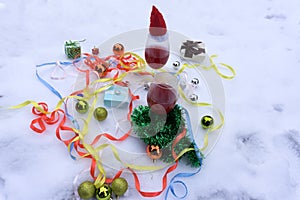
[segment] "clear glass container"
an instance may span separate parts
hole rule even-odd
[[[154,76],[154,81],[150,86],[149,90],[147,94],[147,102],[149,106],[150,106],[152,111],[158,114],[162,114],[169,113],[174,107],[175,106],[178,99],[178,90],[177,92],[179,80],[178,79],[174,74],[167,72],[159,72],[161,73],[156,73]]]
[[[155,69],[159,69],[163,67],[167,62],[169,58],[170,51],[169,38],[168,33],[164,34],[166,35],[158,36],[153,36],[150,34],[148,34],[145,50],[145,59],[147,63],[151,68]]]

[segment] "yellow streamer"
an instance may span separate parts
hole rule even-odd
[[[84,141],[85,137],[88,133],[88,127],[91,119],[93,115],[93,111],[98,99],[98,94],[106,90],[114,84],[120,81],[130,73],[139,72],[143,72],[146,66],[145,62],[141,57],[136,54],[130,52],[126,52],[123,57],[130,54],[136,57],[137,66],[129,69],[133,69],[123,73],[116,79],[112,78],[102,78],[95,81],[90,85],[93,85],[99,83],[109,83],[104,86],[98,89],[91,93],[86,88],[84,91],[84,99],[89,99],[94,97],[94,99],[89,112],[86,120],[83,119],[84,125],[81,131],[74,128],[72,129],[78,136],[74,138],[70,144],[74,142],[81,140],[84,148],[87,152],[86,154],[82,156],[83,158],[91,155],[96,162],[97,170],[98,168],[99,173],[94,183],[97,188],[98,188],[104,184],[106,179],[106,173],[102,165],[102,161],[98,153],[105,148],[110,147],[116,160],[126,167],[133,169],[144,171],[149,171],[162,169],[164,166],[145,166],[135,165],[124,163],[121,159],[117,150],[115,146],[111,144],[103,144],[95,148]],[[226,76],[222,74],[214,63],[212,59],[216,57],[216,54],[210,57],[211,66],[202,68],[208,70],[212,68],[223,78],[227,79],[231,79],[235,76],[235,72],[233,68],[227,64],[221,63],[219,64],[228,68],[232,72],[233,76]],[[31,104],[39,111],[45,114],[51,113],[44,111],[42,107],[38,103],[34,101],[26,101],[18,105],[10,107],[10,109],[18,109],[26,106]],[[206,132],[204,139],[204,146],[200,150],[204,150],[208,145],[208,133],[216,130],[221,128],[224,123],[224,118],[221,112],[219,111],[220,118],[222,123],[217,126],[213,127]],[[180,87],[179,92],[183,99],[188,102],[195,106],[212,106],[208,103],[197,103],[190,101],[184,94]],[[65,101],[67,99],[72,98],[79,99],[83,98],[76,95],[71,95],[63,98],[56,104],[55,110],[59,109]],[[200,66],[198,65],[192,65],[184,64],[180,70],[175,74],[177,75],[183,72],[185,68],[192,68]],[[177,155],[176,161],[187,152],[195,149],[193,148],[186,148]],[[128,66],[121,62],[121,64],[123,67],[128,69]],[[70,152],[70,146],[69,144],[68,149]]]
[[[230,76],[225,75],[221,73],[217,66],[213,61],[214,60],[212,59],[217,57],[217,55],[212,55],[210,58],[210,60],[211,66],[207,68],[204,68],[203,66],[203,68],[208,70],[212,68],[215,70],[218,75],[225,79],[233,79],[235,77],[236,73],[235,71],[231,66],[224,63],[218,63],[228,69],[230,72],[231,70],[232,75]]]
[[[39,106],[37,102],[28,100],[29,101],[26,101],[18,105],[9,107],[9,109],[19,109],[25,107],[30,104],[31,104],[39,111],[44,114],[50,114],[50,112],[46,112],[40,105]]]
[[[101,159],[98,152],[102,151],[105,147],[110,147],[116,160],[120,162],[123,165],[132,169],[141,170],[146,170],[148,171],[162,169],[164,166],[141,166],[124,163],[121,159],[117,150],[114,145],[108,144],[103,144],[99,146],[95,149],[90,145],[86,144],[84,141],[84,137],[88,131],[88,125],[91,118],[91,113],[90,111],[88,117],[85,123],[82,132],[79,131],[79,137],[74,139],[74,141],[81,139],[84,146],[88,153],[84,157],[90,155],[96,160],[97,169],[99,170],[99,174],[95,182],[96,187],[100,187],[105,181],[106,177],[105,171],[103,168]],[[95,96],[100,93],[112,86],[116,82],[120,81],[127,76],[129,72],[141,72],[141,69],[135,69],[128,72],[121,74],[117,79],[109,78],[96,80],[91,84],[95,84],[101,82],[112,82],[108,84],[95,91],[94,93],[90,94],[88,98]],[[224,123],[224,119],[222,114],[220,111],[219,114],[221,119],[221,123],[217,126],[213,127],[207,131],[204,137],[204,146],[199,150],[203,151],[208,145],[208,133],[216,130],[222,127]],[[211,104],[203,102],[193,102],[188,99],[179,87],[179,92],[183,99],[191,104],[195,106],[212,106]],[[224,78],[228,78],[220,73],[216,67],[216,66],[212,61],[213,55],[210,59],[212,64],[209,68],[203,68],[209,70],[207,69],[213,68],[220,76]],[[184,64],[182,68],[177,72],[177,75],[183,72],[185,68],[194,68],[200,65],[192,65]],[[193,148],[186,148],[177,155],[176,161],[187,152],[195,149]],[[231,67],[221,62],[222,65],[229,67],[228,68],[233,70]],[[93,104],[92,108],[96,103],[96,98],[94,98]],[[128,54],[123,54],[126,55]],[[136,56],[138,55],[133,55]],[[143,66],[145,65],[140,65]]]
[[[142,58],[138,55],[132,52],[127,52],[123,54],[120,58],[120,63],[123,68],[128,69],[132,69],[132,67],[128,66],[124,63],[123,64],[122,60],[125,56],[132,55],[138,59],[134,61],[138,62],[137,63],[137,67],[138,69],[142,69],[146,67],[146,64],[143,58]],[[135,69],[134,67],[133,69]]]
[[[104,169],[102,165],[102,161],[99,155],[99,151],[103,150],[106,146],[111,148],[115,158],[121,163],[125,166],[133,169],[140,170],[155,170],[162,169],[162,166],[139,166],[125,163],[121,160],[117,150],[113,145],[109,144],[105,144],[98,147],[96,149],[92,146],[84,142],[84,138],[88,133],[88,127],[91,119],[93,115],[93,111],[97,101],[98,94],[106,90],[110,87],[116,82],[120,81],[130,73],[138,72],[142,72],[146,65],[144,60],[136,54],[130,53],[137,58],[136,63],[137,61],[137,67],[132,69],[127,72],[123,73],[116,79],[112,78],[104,78],[94,81],[91,85],[102,82],[103,83],[109,83],[104,86],[98,89],[91,93],[87,89],[84,89],[84,99],[89,99],[94,97],[94,99],[89,112],[86,120],[83,119],[84,125],[81,131],[74,128],[72,129],[78,136],[74,138],[68,146],[68,150],[70,151],[71,145],[74,142],[81,140],[84,147],[84,149],[88,152],[82,156],[83,158],[91,155],[95,159],[97,168],[99,173],[94,183],[97,188],[103,185],[106,179],[106,174]],[[46,112],[37,102],[33,101],[26,101],[18,105],[10,107],[10,109],[18,109],[26,106],[31,104],[39,111],[45,114],[50,114],[50,112]],[[69,95],[59,100],[54,110],[58,109],[64,104],[66,99],[74,98],[75,99],[81,99],[83,98],[76,95]],[[129,54],[129,53],[123,55],[125,56]]]
[[[181,97],[187,102],[193,105],[194,106],[213,106],[209,103],[203,102],[194,102],[187,98],[182,89],[180,88],[182,87],[178,87],[178,90]]]
[[[97,153],[98,152],[102,150],[107,147],[110,147],[114,155],[114,156],[116,159],[118,161],[123,165],[127,167],[131,167],[129,168],[134,169],[142,171],[149,171],[158,170],[164,168],[163,166],[143,166],[135,165],[124,163],[121,159],[115,146],[110,144],[104,144],[100,145],[100,146],[96,148]]]
[[[228,69],[232,74],[233,75],[225,75],[222,73],[220,71],[217,66],[214,62],[213,59],[217,57],[217,55],[213,55],[209,58],[211,66],[206,67],[208,66],[201,66],[200,64],[196,64],[190,65],[186,63],[184,64],[183,65],[176,74],[177,75],[178,75],[184,71],[186,67],[187,68],[193,68],[200,67],[204,69],[204,70],[208,70],[212,69],[216,71],[217,74],[221,77],[225,79],[233,79],[235,77],[236,73],[234,69],[230,65],[223,63],[218,63],[222,66]]]
[[[177,159],[176,157],[174,161],[176,161],[186,153],[190,151],[196,150],[193,148],[186,148],[184,149],[178,154]]]
[[[207,148],[208,144],[208,133],[210,132],[207,131],[204,136],[204,138],[203,147],[199,149],[201,150],[199,151],[203,151]]]
[[[86,154],[81,157],[86,157],[90,155],[95,159],[97,168],[99,172],[94,184],[97,188],[104,184],[106,178],[106,174],[104,169],[102,165],[102,161],[99,156],[99,152],[105,148],[110,147],[113,153],[116,160],[126,167],[131,167],[129,168],[143,171],[147,170],[148,171],[162,169],[164,166],[141,166],[124,163],[121,159],[117,150],[114,145],[108,144],[103,144],[96,148],[84,142],[84,139],[88,132],[88,127],[93,113],[92,112],[96,104],[98,94],[106,90],[110,87],[115,83],[120,81],[130,73],[138,72],[142,72],[145,66],[145,62],[142,58],[135,54],[130,53],[139,59],[137,63],[137,68],[133,68],[133,69],[127,72],[122,73],[117,79],[111,78],[107,78],[99,79],[90,84],[93,85],[102,82],[102,83],[107,82],[111,82],[106,85],[96,90],[92,93],[86,92],[85,96],[84,94],[85,99],[89,99],[94,97],[94,99],[89,112],[86,120],[84,120],[84,125],[82,131],[73,129],[78,135],[78,137],[75,137],[72,142],[80,140],[82,141],[82,144],[87,152]],[[62,99],[56,106],[61,106],[66,98],[78,98],[78,96],[69,96]],[[128,55],[128,54],[125,53],[124,56]],[[70,144],[68,147],[70,151]]]
[[[215,131],[219,129],[223,126],[225,121],[224,118],[224,117],[221,111],[217,110],[218,113],[221,121],[219,125],[212,127],[208,129],[204,136],[204,141],[203,146],[200,150],[200,151],[204,151],[207,148],[208,144],[208,137],[209,133]],[[181,97],[187,102],[193,105],[194,106],[199,106],[197,107],[204,106],[211,106],[212,108],[212,104],[204,102],[194,102],[188,99],[182,90],[181,87],[178,87],[178,90]],[[182,154],[180,154],[186,150],[184,150],[178,155],[183,155],[184,153]]]

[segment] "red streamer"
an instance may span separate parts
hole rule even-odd
[[[176,159],[178,156],[175,151],[174,149],[176,145],[181,139],[185,137],[186,133],[186,129],[184,128],[182,132],[176,137],[172,144],[172,155],[175,160],[176,160]]]
[[[135,182],[135,186],[138,192],[144,197],[154,197],[158,196],[164,191],[167,186],[167,175],[176,169],[178,165],[178,161],[176,161],[173,165],[168,168],[164,175],[162,179],[162,188],[160,191],[152,192],[146,192],[141,190],[141,187],[139,179],[136,173],[130,168],[125,168],[128,169],[132,174]],[[115,179],[119,177],[123,173],[124,169],[120,169],[114,177],[113,179],[106,179],[106,183],[110,183]]]
[[[131,116],[131,115],[133,108],[133,101],[140,99],[139,98],[139,97],[137,94],[136,96],[134,95],[133,94],[130,89],[128,90],[131,100],[129,106],[129,110],[127,116],[127,118],[130,122]]]
[[[61,135],[61,131],[66,131],[74,133],[73,129],[65,125],[67,118],[64,111],[61,109],[54,110],[54,111],[50,113],[50,117],[48,117],[46,113],[48,112],[48,106],[45,102],[41,102],[37,105],[41,106],[44,112],[39,111],[36,107],[32,107],[32,113],[38,116],[40,116],[32,121],[30,125],[30,128],[34,131],[41,134],[42,133],[46,130],[46,126],[45,124],[51,125],[55,124],[61,119],[60,123],[56,129],[56,137],[61,141],[67,146],[71,143],[71,141],[76,137],[76,133],[71,139],[64,140],[66,139],[62,139]]]

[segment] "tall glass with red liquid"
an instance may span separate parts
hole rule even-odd
[[[177,86],[178,88],[178,81],[177,77],[170,73],[166,72],[159,72],[161,73],[156,73],[154,76],[154,81],[150,86],[149,90],[147,94],[147,102],[149,107],[150,105],[152,111],[157,114],[166,114],[170,112],[174,107],[176,104],[178,97]]]
[[[147,63],[151,68],[155,69],[159,69],[163,67],[167,62],[169,58],[170,47],[168,33],[165,34],[161,36],[154,36],[149,33],[148,36],[146,43],[145,54],[145,59]],[[152,30],[156,31],[160,31],[160,28],[152,28]]]

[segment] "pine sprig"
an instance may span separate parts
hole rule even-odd
[[[174,109],[167,114],[166,120],[162,120],[161,116],[151,112],[149,106],[139,106],[133,110],[131,117],[133,124],[133,130],[141,140],[145,143],[149,145],[158,145],[164,154],[161,158],[163,161],[169,163],[174,162],[174,159],[172,155],[172,145],[174,140],[183,130],[185,126],[185,121],[182,115],[180,106],[175,105]],[[187,148],[193,148],[195,145],[188,136],[185,136],[175,145],[174,150],[177,155],[182,151]],[[195,149],[185,153],[182,158],[185,158],[190,166],[194,167],[200,167],[203,161],[198,159]]]

